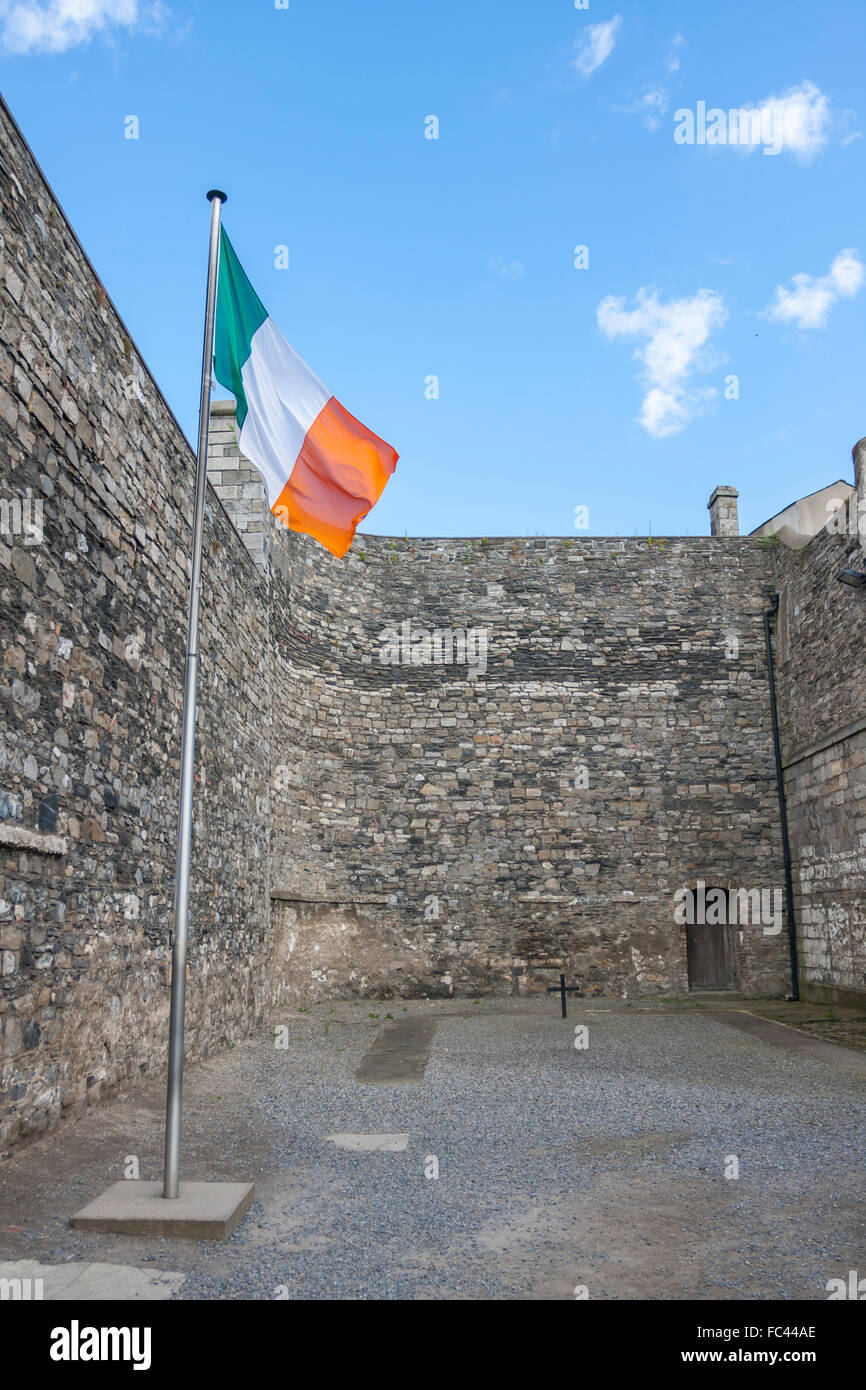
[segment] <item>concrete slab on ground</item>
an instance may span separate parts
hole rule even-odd
[[[786,1022],[756,1015],[745,1009],[726,1008],[704,1010],[707,1016],[769,1043],[826,1063],[839,1069],[849,1071],[866,1078],[866,1054],[858,1050],[808,1034]]]
[[[405,1019],[385,1025],[375,1039],[356,1072],[356,1080],[367,1084],[388,1085],[419,1082],[423,1077],[433,1045],[437,1025],[435,1019],[421,1017]]]
[[[358,1152],[404,1152],[408,1146],[409,1134],[362,1134],[342,1133],[325,1136],[327,1140],[334,1143],[336,1147]]]
[[[256,1189],[251,1183],[181,1182],[176,1200],[162,1197],[163,1183],[140,1180],[120,1180],[69,1219],[71,1228],[107,1234],[166,1236],[194,1239],[221,1240],[229,1236],[252,1205]]]
[[[72,1261],[58,1265],[29,1260],[0,1262],[0,1298],[22,1301],[162,1301],[170,1299],[186,1279],[186,1274],[100,1262],[84,1262]]]

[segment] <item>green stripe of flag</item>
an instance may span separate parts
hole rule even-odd
[[[217,380],[235,396],[237,405],[236,417],[239,432],[248,411],[242,380],[242,369],[250,355],[252,337],[267,319],[268,315],[242,268],[225,230],[222,226],[220,232],[220,254],[215,328],[214,371]]]

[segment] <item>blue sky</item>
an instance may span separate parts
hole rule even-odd
[[[706,534],[708,495],[719,481],[739,486],[741,529],[751,529],[794,498],[851,473],[850,447],[864,432],[864,206],[866,9],[859,0],[734,0],[698,7],[693,0],[591,1],[443,0],[291,0],[287,10],[268,0],[0,0],[0,68],[5,97],[164,394],[190,438],[196,433],[209,186],[227,189],[226,228],[269,313],[302,356],[346,407],[400,451],[398,470],[362,531],[414,535],[575,534],[575,507],[589,507],[589,535]],[[722,111],[749,106],[760,114],[747,146],[734,147],[731,126],[711,117],[716,143],[677,143],[699,102]],[[276,247],[289,247],[289,270],[275,268]],[[124,138],[128,115],[139,118],[139,139]],[[575,247],[588,247],[588,268],[575,268]],[[429,377],[438,377],[438,400],[424,394]]]

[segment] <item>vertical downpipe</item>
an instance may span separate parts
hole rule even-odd
[[[782,758],[770,623],[771,618],[778,613],[780,597],[777,591],[773,596],[771,608],[764,613],[764,626],[767,656],[777,785],[781,824],[786,894],[792,990],[790,997],[792,1001],[799,1001],[799,973],[796,938],[796,926],[787,809]]]

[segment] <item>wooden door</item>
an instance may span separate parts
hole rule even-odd
[[[735,984],[729,928],[727,924],[687,924],[687,953],[689,990],[732,990]]]

